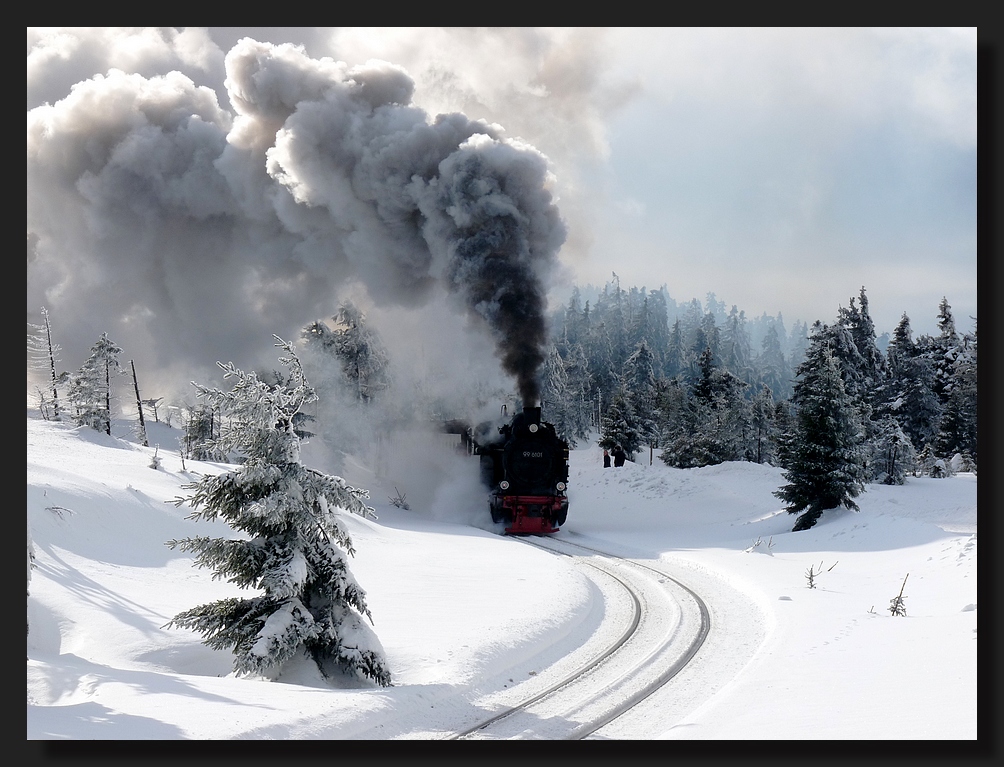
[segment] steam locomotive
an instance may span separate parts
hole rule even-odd
[[[472,455],[479,456],[481,480],[489,492],[489,508],[494,523],[505,522],[506,534],[548,534],[556,532],[566,519],[568,507],[567,490],[569,446],[567,442],[559,438],[552,424],[541,420],[541,407],[526,406],[503,426],[489,422],[468,430],[467,437]]]

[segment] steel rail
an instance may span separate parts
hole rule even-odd
[[[598,571],[620,583],[632,600],[632,620],[624,632],[600,654],[592,658],[577,669],[546,689],[484,721],[459,733],[453,734],[449,739],[463,739],[519,712],[574,682],[582,676],[598,666],[617,651],[635,634],[641,621],[642,613],[641,602],[635,589],[615,573],[580,559],[580,563]],[[546,549],[554,553],[564,556],[572,556],[550,549]],[[547,548],[536,544],[530,543],[540,548]]]
[[[467,738],[509,717],[524,711],[534,704],[573,684],[587,674],[600,668],[638,632],[644,612],[639,589],[613,570],[562,550],[561,546],[569,546],[636,569],[645,570],[658,576],[662,584],[668,579],[693,600],[699,616],[699,626],[682,654],[653,681],[628,696],[601,716],[581,725],[567,735],[565,739],[584,739],[625,714],[660,689],[679,673],[695,656],[710,632],[711,620],[707,605],[695,591],[668,573],[635,560],[617,556],[582,544],[556,539],[518,539],[522,542],[562,556],[574,556],[577,562],[600,572],[617,582],[627,591],[633,603],[633,618],[627,630],[603,652],[543,691],[462,732],[453,735],[451,739]],[[664,651],[673,643],[666,639],[648,658]],[[637,670],[637,666],[622,678],[627,681]]]
[[[700,615],[700,628],[684,653],[665,671],[655,680],[629,697],[606,715],[578,728],[569,735],[568,739],[583,739],[625,714],[665,685],[681,671],[694,658],[710,632],[711,626],[710,612],[704,600],[691,588],[666,572],[635,560],[617,556],[580,544],[561,540],[561,543],[624,562],[632,566],[643,569],[670,580],[682,589],[694,600]]]

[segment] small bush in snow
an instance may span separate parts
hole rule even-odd
[[[395,486],[395,492],[398,494],[388,499],[393,506],[406,510],[410,510],[410,506],[406,499],[406,495],[401,493]]]
[[[760,546],[765,544],[759,536],[748,548],[744,549],[744,553],[749,553],[755,550]],[[765,545],[766,553],[772,556],[770,549],[774,546],[773,541],[771,536]]]
[[[815,588],[815,581],[822,572],[823,563],[821,562],[818,570],[815,570],[812,565],[805,573],[808,583],[808,588],[813,589]],[[833,562],[835,563],[826,571],[829,572],[836,566],[837,562]]]
[[[904,580],[898,595],[891,600],[889,610],[892,616],[906,616],[905,603],[905,598],[903,593],[908,575],[908,573]]]

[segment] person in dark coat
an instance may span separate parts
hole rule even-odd
[[[626,455],[622,447],[619,444],[614,447],[613,453],[614,463],[614,467],[619,467],[624,465],[626,459]]]
[[[603,451],[603,468],[609,468],[611,464],[611,460],[609,452],[606,448]]]

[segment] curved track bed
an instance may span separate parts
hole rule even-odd
[[[561,539],[529,539],[524,542],[573,558],[602,592],[607,612],[604,618],[606,639],[590,649],[581,665],[554,678],[532,694],[505,706],[501,711],[453,736],[459,738],[522,739],[579,739],[595,735],[602,738],[604,729],[628,716],[636,707],[659,691],[695,657],[711,631],[711,612],[698,594],[679,579],[654,566],[633,560],[620,558]],[[620,629],[611,633],[610,626]]]

